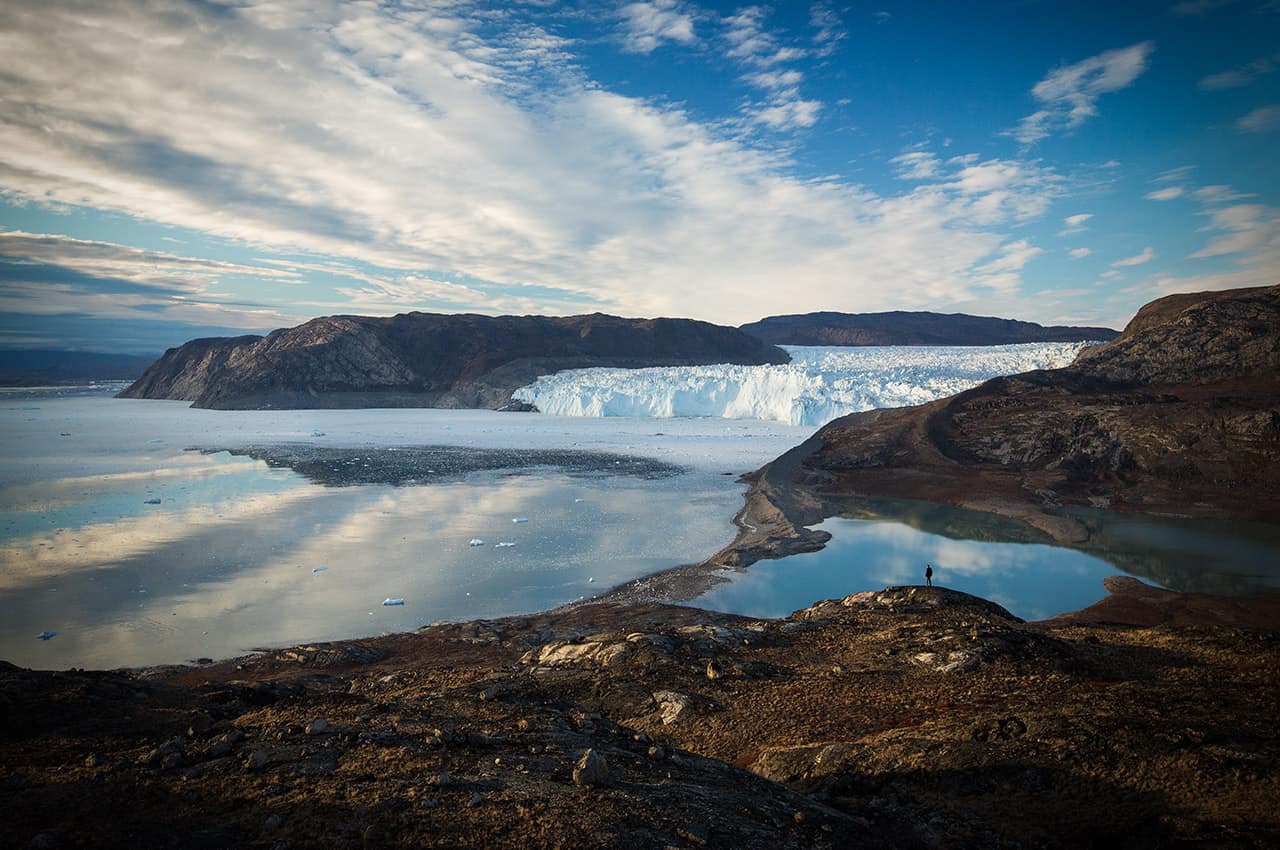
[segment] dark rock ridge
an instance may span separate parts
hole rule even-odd
[[[1280,523],[1280,285],[1230,291],[1171,296],[1145,306],[1116,341],[1083,351],[1070,367],[997,378],[955,396],[912,408],[874,410],[842,417],[756,473],[744,508],[737,518],[739,538],[710,562],[739,566],[763,559],[822,547],[827,533],[804,528],[868,499],[915,500],[973,509],[1017,519],[1063,543],[1088,544],[1090,529],[1061,508],[1076,505],[1135,513]]]
[[[389,317],[336,316],[319,318],[265,336],[197,339],[167,352],[120,397],[192,400],[195,407],[228,409],[403,407],[495,408],[510,403],[511,392],[543,375],[565,369],[604,366],[628,368],[723,363],[751,365],[786,363],[789,358],[783,351],[735,329],[687,319],[629,319],[599,314],[567,317],[448,315],[415,312]]]
[[[1111,328],[1055,326],[1047,327],[1031,322],[958,314],[892,311],[880,313],[858,314],[827,312],[766,317],[760,321],[740,326],[742,331],[772,344],[839,346],[920,345],[992,345],[1039,342],[1110,341],[1119,335]]]

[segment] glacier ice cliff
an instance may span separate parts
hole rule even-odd
[[[512,398],[534,405],[545,414],[566,416],[709,417],[771,420],[794,425],[819,426],[853,411],[921,404],[968,389],[992,377],[1068,365],[1088,342],[1018,344],[983,347],[939,346],[832,347],[782,346],[793,356],[790,364],[762,366],[719,365],[645,368],[640,369],[594,368],[561,371],[516,390]]]

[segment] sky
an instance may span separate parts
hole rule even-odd
[[[735,325],[771,315],[819,310],[964,312],[1058,324],[1122,326],[1144,302],[1176,292],[1280,283],[1280,0],[1168,0],[1164,2],[816,3],[570,2],[340,2],[336,0],[6,0],[0,7],[0,348],[52,348],[149,353],[201,336],[263,332],[321,315],[450,312],[682,316]]]

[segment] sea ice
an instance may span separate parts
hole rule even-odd
[[[516,544],[513,542],[498,542],[495,546],[495,548],[503,548],[514,547]]]
[[[57,635],[57,633],[52,631],[43,631],[36,635],[38,639],[46,641]]]
[[[485,545],[485,541],[478,538],[474,538],[470,540],[468,545],[472,547],[479,547]]]
[[[406,601],[402,598],[393,598],[387,597],[382,603],[383,606],[403,606]]]
[[[794,425],[819,426],[848,413],[877,408],[918,405],[968,389],[992,377],[1068,365],[1088,343],[1032,343],[1000,346],[834,347],[785,346],[793,361],[785,365],[747,366],[722,364],[716,365],[633,369],[597,368],[561,371],[515,391],[512,398],[535,405],[544,414],[585,417],[703,417],[768,420]]]
[[[527,523],[529,520],[525,517],[516,517],[518,518],[513,518],[512,522],[518,524]]]

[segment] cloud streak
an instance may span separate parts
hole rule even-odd
[[[1096,104],[1102,95],[1126,89],[1147,69],[1149,58],[1155,47],[1153,42],[1146,41],[1123,48],[1110,50],[1076,63],[1055,69],[1033,87],[1030,94],[1042,105],[1040,109],[1022,119],[1009,134],[1025,145],[1035,144],[1055,133],[1072,130],[1098,114]]]

